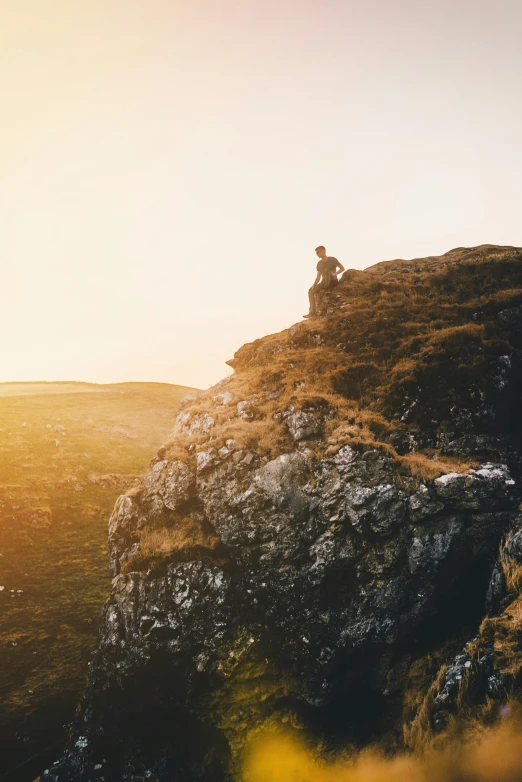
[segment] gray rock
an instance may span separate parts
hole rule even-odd
[[[522,330],[522,306],[515,306],[517,307],[506,308],[498,313],[498,320],[505,326],[518,331]]]
[[[333,455],[317,460],[298,449],[262,463],[254,452],[231,451],[235,444],[229,439],[226,446],[196,452],[196,480],[189,466],[160,459],[143,481],[142,494],[120,497],[110,522],[111,563],[116,579],[105,611],[99,648],[94,658],[76,734],[86,737],[88,745],[81,750],[72,743],[61,765],[74,780],[92,779],[101,735],[119,735],[139,704],[139,713],[175,714],[176,725],[202,720],[211,727],[226,724],[226,746],[240,747],[248,732],[265,721],[284,718],[283,688],[290,688],[295,700],[313,710],[327,706],[340,687],[349,689],[352,661],[378,656],[378,670],[386,670],[386,654],[393,653],[433,612],[434,601],[450,591],[469,562],[485,562],[495,552],[500,536],[516,516],[517,491],[505,465],[485,465],[473,474],[447,477],[433,486],[397,488],[395,462],[379,449],[344,446]],[[228,564],[200,558],[165,565],[164,571],[121,573],[121,567],[138,548],[140,530],[159,516],[181,507],[186,514],[211,528],[221,542]],[[451,710],[468,662],[456,659],[439,694],[439,715],[433,719],[442,726],[441,712]],[[142,738],[134,734],[118,764],[134,769],[128,778],[134,782],[151,769],[141,759]],[[202,731],[196,764],[211,756]],[[283,681],[277,666],[268,665],[266,651],[286,668]],[[188,738],[176,749],[181,758],[191,743]],[[170,734],[161,752],[170,758]],[[242,691],[241,711],[237,712],[236,689]],[[58,768],[53,779],[70,780]],[[167,782],[169,776],[154,770],[160,782]],[[157,683],[150,671],[163,671]],[[200,778],[209,779],[208,767]],[[443,513],[443,505],[455,510]]]
[[[182,411],[177,416],[174,428],[174,433],[182,431],[188,431],[188,425],[191,419],[192,415],[189,411]]]
[[[400,455],[414,452],[419,450],[419,446],[418,437],[415,437],[412,433],[405,431],[398,431],[390,433],[388,440]]]
[[[188,501],[195,488],[195,478],[192,472],[183,462],[163,460],[154,465],[151,472],[142,479],[144,490],[142,497],[142,502],[149,502],[157,511],[161,511],[163,507],[175,511],[184,503]]]
[[[417,532],[411,542],[408,552],[408,561],[411,574],[422,572],[425,576],[439,570],[441,563],[448,559],[451,549],[455,547],[462,538],[464,530],[463,521],[456,516],[445,520],[444,524],[434,530]]]
[[[519,564],[522,564],[522,529],[520,529],[508,539],[506,546],[506,550],[509,556]]]
[[[382,484],[374,487],[354,486],[348,486],[345,491],[346,505],[346,516],[359,532],[364,532],[367,525],[376,534],[389,535],[402,522],[406,514],[406,500],[404,494],[390,484]]]
[[[442,709],[434,714],[433,720],[433,724],[436,731],[440,731],[444,729],[447,725],[449,721],[451,714],[446,710]]]
[[[507,595],[507,587],[504,572],[500,562],[496,562],[493,568],[486,594],[485,610],[488,616],[494,615],[500,612],[505,606]]]
[[[485,463],[477,470],[470,470],[469,474],[451,473],[441,476],[434,481],[437,496],[452,508],[462,510],[488,510],[494,497],[496,504],[508,508],[516,507],[518,500],[518,490],[506,464]]]
[[[286,454],[282,454],[256,471],[253,477],[253,483],[264,491],[276,499],[285,494],[286,492],[295,490],[299,485],[303,483],[307,469],[307,460],[301,453],[297,452]]]
[[[218,461],[218,453],[215,448],[211,448],[210,450],[197,452],[196,457],[196,464],[197,472],[200,473],[205,470],[206,470],[215,465]]]
[[[226,391],[220,393],[213,397],[214,403],[223,406],[230,404],[233,400],[233,395],[230,391]]]
[[[117,500],[112,514],[109,520],[108,530],[109,540],[109,569],[112,575],[119,573],[120,567],[129,558],[129,551],[136,540],[136,532],[145,525],[146,521],[135,501],[127,495],[122,495]]]
[[[244,418],[248,417],[248,409],[251,403],[247,400],[243,400],[238,402],[236,408],[238,416]]]
[[[444,509],[444,502],[437,497],[435,491],[430,487],[429,489],[426,485],[421,484],[415,493],[410,496],[408,502],[410,517],[413,523],[421,523],[429,517],[433,516],[440,512]]]
[[[465,435],[460,437],[456,437],[440,434],[437,444],[440,448],[443,455],[457,456],[465,458],[478,455],[482,456],[486,455],[490,458],[495,458],[496,460],[505,461],[508,453],[513,450],[508,438],[504,435],[497,436],[493,435],[479,434]]]
[[[321,426],[314,414],[310,412],[296,411],[285,417],[285,421],[292,437],[296,442],[305,439],[316,437],[321,433]]]
[[[201,432],[206,433],[215,425],[215,420],[213,416],[207,413],[194,415],[189,411],[183,411],[178,414],[174,429],[174,433],[183,432],[188,434],[199,433]]]
[[[489,696],[495,699],[504,699],[507,694],[505,680],[504,676],[498,672],[494,672],[487,678],[487,692]]]

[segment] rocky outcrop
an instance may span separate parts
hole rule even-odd
[[[307,325],[306,347],[300,345],[300,327],[260,345],[245,346],[233,361],[243,384],[239,397],[233,381],[220,385],[179,414],[174,442],[161,450],[139,488],[119,498],[108,527],[113,588],[103,613],[99,645],[89,669],[89,682],[65,754],[42,778],[57,782],[91,780],[227,780],[237,775],[244,746],[260,731],[290,724],[332,747],[348,741],[363,743],[380,731],[361,703],[365,700],[385,711],[386,677],[389,668],[419,644],[427,625],[444,626],[444,613],[453,602],[464,612],[468,607],[458,598],[464,584],[474,583],[483,601],[502,537],[520,523],[519,439],[516,427],[503,425],[513,417],[522,387],[515,357],[520,323],[515,306],[505,317],[514,355],[498,367],[498,381],[488,380],[475,396],[476,376],[450,394],[453,411],[437,422],[436,399],[419,384],[414,395],[410,378],[395,417],[371,419],[372,426],[381,427],[378,438],[361,437],[356,414],[345,412],[341,394],[299,396],[310,380],[268,373],[272,387],[253,386],[245,399],[244,384],[249,372],[278,357],[293,371],[300,351],[310,350],[315,362],[320,339],[338,346],[344,333],[343,282],[325,308],[325,330],[319,336]],[[368,408],[376,373],[365,370],[347,377],[348,369],[331,384],[353,395],[356,375],[360,416]],[[169,549],[143,560],[144,536],[158,530],[174,542]],[[457,660],[436,698],[446,704],[470,658]],[[196,550],[176,540],[189,521],[204,542]],[[262,427],[274,433],[270,451],[260,445]],[[426,274],[438,274],[441,268],[427,258]],[[286,381],[296,395],[290,403],[282,390]],[[238,425],[254,433],[239,442]],[[433,460],[447,456],[469,460],[451,463]],[[409,455],[422,454],[417,472]],[[414,427],[430,416],[426,429]],[[387,405],[399,386],[391,386]],[[394,273],[408,268],[399,261]]]
[[[412,750],[425,748],[428,743],[443,745],[455,730],[465,735],[468,720],[481,714],[491,720],[498,716],[507,716],[512,709],[512,703],[521,698],[522,688],[522,513],[514,516],[501,548],[499,559],[493,568],[486,593],[485,616],[476,635],[449,664],[444,666],[427,693],[416,717],[405,729],[406,740]]]

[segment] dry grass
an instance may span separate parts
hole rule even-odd
[[[510,533],[501,547],[500,552],[500,560],[506,581],[506,584],[509,591],[517,594],[520,592],[522,585],[522,565],[508,555],[508,545],[513,535]]]
[[[403,737],[405,746],[413,750],[418,753],[422,751],[431,744],[433,734],[432,727],[433,699],[444,684],[445,678],[449,665],[444,665],[440,669],[435,679],[429,688],[423,700],[415,719],[409,723],[405,723],[403,727]]]
[[[481,324],[471,323],[466,323],[462,325],[441,328],[428,338],[427,345],[433,347],[456,345],[468,343],[470,339],[483,339],[486,334],[485,326]]]
[[[180,461],[185,463],[189,463],[195,459],[192,453],[189,449],[190,444],[178,436],[174,436],[168,439],[163,446],[165,457],[172,461]]]
[[[397,456],[396,460],[401,469],[413,477],[425,480],[432,480],[443,474],[452,472],[461,473],[466,473],[470,471],[471,467],[478,466],[474,461],[472,464],[445,457],[432,458],[422,453],[411,453],[403,456]]]
[[[203,530],[202,523],[187,516],[176,520],[174,526],[151,528],[146,528],[140,532],[139,549],[122,567],[122,573],[140,570],[146,570],[158,562],[170,559],[184,560],[192,556],[196,553],[202,554],[206,551],[210,554],[217,550],[219,541],[210,531]]]
[[[140,546],[141,552],[144,557],[159,556],[168,556],[175,551],[180,551],[188,546],[196,543],[196,541],[188,539],[185,530],[178,528],[173,529],[165,528],[154,530],[148,530],[141,535],[140,540]]]
[[[480,637],[493,645],[496,653],[495,664],[496,669],[502,674],[506,674],[510,676],[517,676],[522,666],[522,649],[520,649],[520,636],[522,628],[522,599],[519,595],[505,610],[499,617],[490,617],[484,620],[480,632]]]
[[[417,365],[413,359],[409,358],[402,358],[392,367],[390,371],[392,376],[396,377],[410,375],[415,369]]]

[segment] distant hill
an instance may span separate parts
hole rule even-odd
[[[150,459],[171,432],[181,398],[195,389],[162,383],[124,383],[105,385],[75,382],[12,382],[0,384],[0,754],[2,758],[0,776],[21,763],[20,776],[5,776],[9,779],[31,779],[29,759],[51,743],[63,740],[63,724],[71,718],[84,683],[86,666],[97,637],[99,614],[110,583],[107,571],[107,522],[116,497],[133,486],[137,476],[146,470]]]

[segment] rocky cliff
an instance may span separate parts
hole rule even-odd
[[[109,548],[113,587],[103,612],[99,642],[66,753],[42,778],[57,781],[224,780],[239,778],[244,750],[262,732],[298,731],[326,753],[379,740],[391,751],[409,745],[430,733],[443,732],[458,709],[454,696],[470,671],[485,682],[480,697],[506,698],[507,686],[516,686],[516,670],[507,681],[492,640],[517,587],[521,516],[522,249],[487,246],[454,250],[441,257],[383,263],[363,271],[347,271],[336,288],[322,299],[320,317],[242,347],[230,363],[236,372],[210,390],[185,400],[171,439],[155,457],[139,488],[119,498],[109,524]],[[468,642],[476,644],[451,664],[455,654]],[[487,611],[493,625],[478,627]]]

